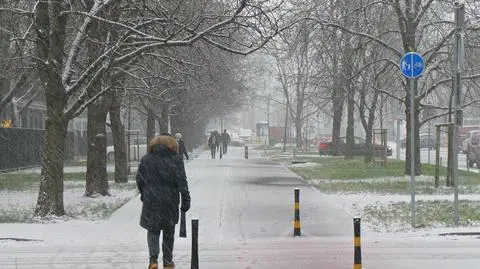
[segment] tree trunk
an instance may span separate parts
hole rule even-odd
[[[147,109],[147,134],[146,132],[147,141],[151,141],[151,140],[155,135],[155,120],[156,118],[155,111],[153,108],[151,103],[149,102]]]
[[[6,110],[9,106],[7,105],[9,104],[11,99],[10,96],[7,96],[9,92],[12,97],[14,93],[10,91],[10,82],[8,79],[0,77],[0,114]],[[2,59],[6,59],[9,57],[8,54],[9,44],[8,40],[9,38],[7,34],[3,31],[0,31],[0,58]],[[0,18],[0,24],[6,20],[4,18]],[[0,2],[0,4],[5,4],[3,3]]]
[[[420,153],[419,144],[420,140],[419,133],[418,129],[420,125],[419,116],[419,105],[418,100],[414,100],[414,118],[415,130],[413,133],[411,129],[410,110],[410,83],[413,83],[414,92],[414,96],[418,95],[417,94],[417,80],[413,81],[409,79],[407,82],[408,89],[406,95],[405,103],[406,111],[406,128],[407,132],[406,143],[406,153],[405,174],[410,176],[411,172],[410,168],[411,166],[410,144],[411,139],[411,135],[414,135],[414,144],[415,166],[415,175],[421,175],[420,157]]]
[[[106,146],[107,142],[106,133],[106,118],[109,108],[108,95],[97,99],[88,105],[87,138],[88,144],[86,181],[85,196],[94,196],[98,194],[105,196],[109,195],[106,162]],[[88,63],[94,62],[103,51],[103,43],[107,36],[108,26],[94,19],[91,24],[91,33],[87,41]],[[94,98],[96,94],[102,91],[103,85],[103,81],[99,80],[88,89],[88,98]],[[87,3],[89,11],[93,7],[94,1],[89,0]]]
[[[349,78],[352,72],[352,68],[351,63],[346,63],[345,69],[345,76],[343,82],[345,85],[347,96],[347,117],[346,138],[345,159],[353,159],[354,157],[353,152],[355,144],[355,137],[354,139],[355,134],[354,127],[355,121],[354,117],[355,105],[355,88],[350,84]],[[348,51],[350,52],[349,45],[345,45],[347,46],[346,58],[350,59],[351,55]]]
[[[112,138],[113,136],[115,167],[115,183],[124,183],[128,182],[128,169],[127,150],[126,143],[124,126],[121,121],[121,104],[117,97],[115,92],[112,92],[110,96],[111,100],[111,103],[109,112],[111,124]]]
[[[47,112],[47,116],[45,129],[44,151],[42,161],[42,168],[40,186],[35,211],[35,215],[43,217],[47,215],[53,215],[60,216],[65,214],[63,199],[63,193],[64,189],[63,180],[64,175],[63,171],[64,165],[65,145],[67,129],[67,121],[64,116],[61,103],[64,101],[64,96],[59,90],[58,94],[53,93],[53,89],[46,94]],[[60,86],[59,89],[64,90]]]
[[[341,133],[341,126],[343,114],[344,100],[343,91],[339,89],[334,89],[333,108],[333,115],[332,138],[332,144],[334,148],[332,155],[337,156],[342,154],[341,149],[339,146],[339,141]]]
[[[365,163],[371,163],[373,159],[373,149],[372,145],[373,145],[372,141],[373,133],[373,127],[375,119],[375,115],[378,99],[378,91],[376,91],[374,95],[374,98],[369,112],[368,119],[368,123],[365,123],[364,126],[366,134],[365,141],[366,139],[366,145],[367,152],[365,156]]]
[[[301,148],[302,144],[302,120],[298,118],[298,114],[297,113],[297,118],[295,120],[296,140],[296,146],[297,148]]]
[[[37,59],[41,59],[37,63],[37,69],[44,89],[47,109],[46,130],[44,144],[44,152],[42,160],[42,168],[39,192],[34,214],[42,217],[51,214],[59,216],[64,215],[63,192],[63,173],[65,149],[65,144],[68,121],[63,111],[68,103],[66,93],[62,82],[60,73],[63,65],[63,57],[66,21],[65,16],[60,16],[62,9],[62,2],[51,2],[41,1],[36,4],[34,27],[36,31],[35,48],[35,55]]]
[[[339,84],[343,86],[344,92],[345,90],[347,101],[347,121],[345,145],[345,159],[354,159],[353,151],[355,146],[355,134],[354,127],[355,121],[354,117],[355,105],[355,90],[350,79],[352,77],[353,69],[355,55],[354,55],[352,47],[352,35],[348,33],[343,33],[342,36],[345,41],[341,43],[343,44],[342,58],[342,64],[341,68],[342,72],[342,78]],[[344,25],[347,27],[351,27],[352,23],[351,16],[346,15],[344,18]],[[342,1],[345,6],[349,6],[351,2],[347,0]]]
[[[106,165],[106,117],[108,110],[107,98],[103,97],[98,99],[88,106],[87,138],[88,144],[87,162],[86,185],[85,196],[92,196],[99,194],[104,196],[109,194],[109,190]]]
[[[347,88],[347,117],[346,140],[346,144],[345,159],[352,159],[354,158],[353,153],[355,143],[355,139],[354,126],[355,121],[354,117],[355,103],[354,96],[355,98],[355,92],[354,87],[350,86],[348,87]]]
[[[333,84],[332,93],[333,118],[332,131],[332,142],[331,142],[333,149],[330,153],[335,156],[341,155],[340,141],[339,141],[341,133],[341,127],[343,115],[344,103],[345,98],[344,93],[344,89],[340,86],[341,84],[340,82],[341,78],[338,73],[340,69],[339,66],[339,56],[334,54],[332,61],[332,70],[335,75]]]
[[[168,107],[166,104],[162,104],[161,114],[160,117],[157,118],[157,120],[159,124],[159,133],[167,133],[168,131]]]

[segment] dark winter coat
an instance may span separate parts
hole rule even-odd
[[[137,185],[141,195],[141,199],[143,203],[140,224],[144,228],[150,231],[160,231],[163,227],[170,226],[177,224],[179,219],[179,215],[180,193],[181,195],[181,209],[186,212],[190,207],[190,196],[183,162],[172,145],[166,145],[165,141],[160,141],[159,144],[149,146],[149,151],[141,160],[136,177]],[[175,139],[170,137],[169,143],[175,143],[175,147],[177,147]]]
[[[214,134],[210,136],[208,140],[208,147],[211,148],[211,149],[216,147],[217,145],[217,138]]]
[[[229,144],[230,142],[230,135],[228,133],[224,132],[221,135],[221,139],[222,143],[224,146]]]
[[[183,139],[180,139],[176,142],[178,142],[179,150],[179,154],[183,160],[183,156],[185,156],[186,159],[189,160],[189,156],[184,142]]]
[[[216,131],[214,132],[215,140],[215,145],[218,147],[220,145],[221,139],[221,135]]]

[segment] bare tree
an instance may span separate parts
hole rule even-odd
[[[275,19],[269,15],[274,7],[268,6],[260,1],[242,1],[235,5],[218,6],[215,1],[192,1],[181,3],[173,1],[162,3],[155,1],[125,1],[123,7],[124,12],[118,20],[103,15],[108,8],[121,5],[114,0],[94,1],[92,8],[86,11],[79,5],[70,5],[71,1],[39,1],[32,10],[2,9],[2,12],[9,12],[13,14],[21,14],[27,21],[33,18],[31,32],[36,46],[32,57],[36,62],[36,68],[44,89],[47,108],[46,134],[42,170],[42,177],[35,214],[42,216],[49,214],[64,215],[63,196],[63,163],[67,123],[111,89],[106,86],[92,95],[92,89],[102,81],[108,70],[116,66],[121,67],[153,49],[160,49],[169,47],[190,46],[197,42],[202,42],[233,53],[248,54],[256,50],[268,41],[278,31]],[[119,33],[117,38],[108,39],[102,52],[86,66],[81,63],[83,55],[87,53],[86,40],[91,36],[94,22],[101,22],[116,28]],[[143,16],[134,17],[127,12],[142,12]],[[251,37],[243,39],[236,39],[235,33]],[[76,26],[67,28],[68,24]]]

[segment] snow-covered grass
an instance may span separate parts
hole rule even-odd
[[[65,173],[64,190],[64,204],[66,215],[62,220],[74,219],[101,220],[106,219],[117,209],[136,196],[137,192],[135,183],[132,179],[127,183],[123,184],[119,184],[109,181],[110,196],[84,197],[85,185],[84,179],[85,173],[76,173]],[[35,219],[33,213],[38,193],[40,174],[33,172],[19,172],[15,173],[0,174],[0,223],[25,223],[49,221],[55,221],[60,219]]]
[[[398,231],[410,229],[410,217],[411,207],[409,202],[402,202],[384,204],[378,203],[365,206],[363,213],[364,220],[368,222],[372,228],[373,226],[375,231]],[[421,200],[416,203],[416,226],[420,228],[441,227],[454,227],[453,218],[453,202],[445,200]],[[463,200],[459,202],[459,214],[461,217],[459,221],[460,226],[480,227],[480,201],[473,201]]]
[[[292,164],[293,158],[287,155],[275,154],[272,159],[281,162],[325,195],[331,196],[332,200],[339,201],[341,207],[352,215],[362,217],[363,226],[366,231],[378,233],[402,232],[411,231],[410,180],[410,175],[404,175],[404,165],[402,161],[391,160],[386,167],[377,166],[363,163],[363,158],[358,158],[354,160],[346,160],[342,158],[311,158],[307,156],[302,157],[305,162]],[[433,229],[454,227],[453,218],[453,188],[445,186],[445,169],[441,171],[440,186],[435,189],[434,178],[434,166],[423,164],[423,175],[415,177],[417,229]],[[459,204],[460,218],[460,226],[467,228],[480,228],[480,178],[477,173],[462,171],[460,175],[459,191],[461,200]]]
[[[480,226],[480,194],[464,195],[460,196],[461,199],[459,205],[460,227],[455,227],[453,223],[453,195],[416,195],[416,228],[412,230],[410,216],[411,212],[410,201],[411,197],[408,195],[387,195],[367,193],[359,193],[355,194],[323,194],[337,202],[339,206],[353,216],[358,216],[362,218],[362,229],[368,232],[379,234],[416,231],[417,232],[434,230],[446,232],[449,229],[471,231],[476,231]]]

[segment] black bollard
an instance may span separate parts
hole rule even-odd
[[[362,269],[361,249],[361,230],[360,226],[361,220],[360,218],[354,218],[354,264],[353,269]]]
[[[248,146],[245,146],[245,159],[248,159]]]
[[[301,231],[300,212],[300,191],[297,187],[295,190],[294,188],[294,236],[301,236]]]
[[[198,236],[199,220],[197,219],[192,219],[192,244],[191,263],[191,269],[198,269],[199,267],[198,248]]]

